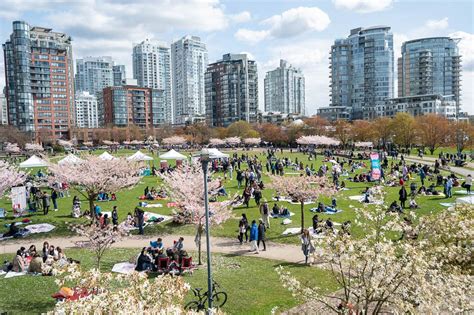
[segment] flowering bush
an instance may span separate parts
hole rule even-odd
[[[40,152],[44,151],[44,149],[41,145],[33,143],[26,143],[25,148],[26,151],[36,152]]]
[[[87,292],[87,296],[74,300],[67,300],[57,303],[54,310],[49,314],[197,314],[193,312],[188,312],[183,309],[184,299],[190,287],[181,277],[159,276],[150,280],[145,273],[134,272],[126,275],[120,274],[102,273],[95,269],[84,272],[76,264],[72,264],[58,272],[59,276],[56,282],[59,287],[68,285],[78,290]]]
[[[17,143],[6,143],[5,149],[4,147],[5,152],[12,153],[20,153],[21,151],[21,150]]]
[[[469,301],[472,296],[472,271],[466,270],[467,255],[472,255],[473,206],[465,206],[453,209],[452,214],[444,213],[438,218],[421,219],[419,224],[415,225],[415,217],[402,219],[396,214],[388,213],[386,208],[380,206],[358,209],[356,224],[368,234],[362,239],[356,239],[346,233],[328,234],[315,240],[317,250],[314,255],[323,262],[341,288],[341,292],[334,294],[324,294],[317,288],[309,288],[304,286],[288,272],[281,267],[277,268],[281,281],[295,296],[304,300],[312,300],[324,305],[325,309],[340,313],[360,312],[365,314],[385,311],[397,313],[418,313],[463,312],[473,308]],[[463,229],[451,237],[451,227]],[[411,231],[411,237],[407,237],[407,231]],[[471,217],[466,220],[466,215]]]

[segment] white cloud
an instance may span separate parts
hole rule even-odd
[[[458,45],[460,53],[462,57],[461,59],[462,65],[464,71],[474,71],[474,34],[461,31],[452,33],[448,36],[456,39],[460,39]],[[472,85],[471,87],[470,89],[472,89]]]
[[[235,33],[235,37],[239,40],[248,42],[254,44],[268,38],[288,38],[297,36],[310,31],[321,31],[327,28],[330,23],[330,17],[323,11],[316,7],[300,7],[296,8],[293,8],[282,13],[271,17],[262,21],[261,24],[268,28],[261,30],[240,29]]]
[[[251,13],[247,11],[244,11],[237,14],[233,15],[232,15],[229,17],[232,22],[237,23],[244,23],[250,21],[252,17],[251,18]]]
[[[263,40],[269,36],[269,32],[266,30],[259,31],[255,31],[247,29],[239,29],[234,35],[236,39],[245,42],[252,44],[255,44]]]
[[[266,62],[259,64],[259,83],[262,87],[266,72],[272,70],[279,65],[279,59],[284,59],[294,66],[301,69],[304,73],[306,85],[305,89],[306,99],[306,113],[309,115],[316,114],[317,108],[329,105],[329,54],[330,48],[333,43],[333,40],[309,39],[296,41],[282,45],[272,46],[270,50],[270,57]],[[263,89],[260,89],[260,100],[264,101]]]
[[[428,28],[434,30],[442,30],[448,28],[449,24],[448,21],[448,17],[445,17],[439,20],[428,20],[425,25]]]
[[[393,0],[333,0],[334,5],[339,9],[345,9],[358,12],[359,13],[368,13],[372,12],[381,11],[387,9],[392,6]]]

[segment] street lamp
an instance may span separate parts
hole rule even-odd
[[[213,298],[212,300],[213,284],[212,280],[211,259],[210,238],[209,225],[209,217],[208,194],[208,186],[207,182],[208,172],[208,168],[209,162],[213,159],[220,158],[222,155],[222,153],[218,151],[214,152],[214,151],[211,152],[207,149],[203,148],[197,156],[199,156],[201,161],[203,173],[204,187],[204,197],[205,213],[206,235],[207,262],[208,282],[208,313],[212,306]]]

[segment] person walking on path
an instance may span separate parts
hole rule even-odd
[[[248,241],[249,223],[245,213],[243,213],[240,222],[242,224],[243,228],[244,229],[242,229],[245,236],[245,242],[247,243]],[[240,242],[243,242],[243,237],[242,235],[242,241]],[[239,225],[240,227],[240,224]]]
[[[58,197],[58,194],[56,190],[54,189],[53,188],[51,195],[51,201],[52,199],[54,211],[58,211],[57,201]]]
[[[261,241],[263,245],[263,251],[266,251],[265,236],[266,228],[264,223],[262,219],[260,219],[259,222],[258,229],[258,233],[257,248],[259,248],[260,244]]]
[[[311,241],[311,237],[308,229],[304,229],[302,234],[300,238],[302,246],[302,250],[305,257],[305,264],[308,264],[309,257],[314,251],[314,247]]]
[[[407,198],[407,192],[405,188],[405,186],[402,186],[399,192],[399,198],[401,205],[402,209],[406,208],[405,207],[405,205]]]
[[[46,193],[48,192],[44,192],[42,196],[42,201],[43,211],[44,215],[47,215],[49,211],[50,203],[50,196]]]
[[[465,182],[465,186],[467,194],[471,194],[472,178],[470,174],[468,174],[468,176],[466,178]]]
[[[257,206],[260,206],[260,201],[262,197],[262,193],[260,189],[257,187],[256,187],[253,194],[254,194],[254,198]]]
[[[117,206],[114,206],[111,214],[112,218],[112,220],[113,226],[117,226],[118,224],[118,217]]]
[[[242,221],[244,220],[240,220],[239,223],[239,232],[238,239],[241,246],[243,243],[243,239],[245,233],[246,235],[247,230],[244,222]],[[247,234],[246,236],[246,243],[247,241]]]
[[[269,210],[268,202],[265,200],[263,204],[260,205],[260,208],[259,208],[262,220],[267,228],[270,228],[269,215],[270,208]]]
[[[251,252],[255,251],[257,255],[259,253],[258,244],[257,246],[258,236],[258,227],[255,220],[253,220],[252,223],[250,231],[250,240],[251,246],[250,250]]]

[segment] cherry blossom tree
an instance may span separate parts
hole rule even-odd
[[[261,138],[246,138],[242,141],[246,144],[249,145],[259,145],[261,142]]]
[[[241,139],[238,137],[227,137],[229,138],[225,138],[224,141],[228,144],[232,146],[236,146],[240,144],[241,143]]]
[[[212,138],[209,140],[209,144],[212,146],[221,146],[226,144],[227,143],[223,140],[218,138]]]
[[[25,145],[25,149],[26,151],[35,152],[43,152],[44,150],[44,149],[41,145],[34,143],[26,143]]]
[[[8,162],[0,161],[0,198],[2,198],[6,191],[8,191],[11,187],[15,186],[24,182],[26,178],[26,174],[22,172],[17,170],[14,166],[10,165]]]
[[[71,264],[57,271],[57,278],[56,282],[59,288],[66,286],[75,288],[85,294],[78,299],[67,299],[56,304],[54,310],[47,314],[165,314],[198,314],[194,312],[188,312],[183,308],[185,296],[191,287],[185,282],[183,277],[173,277],[169,275],[163,275],[151,278],[145,273],[135,272],[128,274],[116,274],[108,272],[101,272],[96,269],[82,271],[79,265]]]
[[[301,230],[305,229],[304,216],[304,204],[308,201],[316,201],[321,196],[331,196],[335,194],[336,190],[326,177],[310,176],[298,177],[292,176],[276,176],[272,175],[270,178],[270,182],[269,187],[275,190],[276,194],[280,197],[288,197],[299,202],[301,206]]]
[[[75,145],[70,141],[68,141],[59,139],[57,142],[58,144],[59,145],[66,148],[71,148]]]
[[[399,313],[463,313],[472,309],[472,271],[452,264],[458,257],[463,261],[472,254],[473,206],[469,205],[470,219],[466,221],[467,210],[464,214],[447,215],[448,222],[443,221],[444,216],[436,220],[429,219],[416,226],[416,218],[400,218],[398,214],[387,213],[387,209],[381,206],[371,207],[356,210],[357,218],[354,223],[367,234],[361,239],[345,233],[329,233],[315,240],[317,250],[315,255],[331,273],[334,279],[342,289],[335,293],[322,293],[318,287],[308,288],[297,280],[287,271],[278,266],[277,271],[284,286],[288,288],[293,294],[307,301],[316,301],[322,308],[321,313],[331,311],[341,314],[351,313],[358,314],[378,314],[382,312]],[[454,231],[460,238],[469,241],[460,243],[448,241],[453,239],[449,233],[452,231],[448,225],[454,223],[454,228],[460,228],[461,232]],[[440,230],[444,236],[440,238],[435,234]],[[434,225],[442,228],[433,230]]]
[[[92,147],[93,146],[93,142],[89,141],[83,142],[83,145],[86,146]]]
[[[6,152],[11,153],[20,153],[21,151],[21,150],[17,143],[6,143],[5,150]]]
[[[110,146],[114,144],[114,142],[109,140],[104,140],[101,142],[105,145]]]
[[[140,180],[139,172],[141,164],[133,161],[129,161],[125,159],[118,158],[110,160],[103,160],[96,156],[87,156],[82,163],[72,164],[67,167],[51,163],[49,169],[52,175],[49,180],[69,183],[71,185],[76,187],[78,191],[88,199],[91,213],[93,213],[94,203],[99,193],[104,192],[116,192],[122,189],[131,187],[137,184]]]
[[[180,136],[170,136],[172,137],[164,138],[162,141],[163,144],[168,145],[172,145],[170,146],[177,145],[182,145],[186,143],[187,142],[185,138]]]
[[[303,145],[327,145],[325,146],[334,145],[339,145],[340,141],[334,139],[326,136],[321,136],[313,135],[311,136],[302,136],[296,140],[297,143]]]
[[[183,224],[195,224],[197,229],[196,238],[196,244],[198,248],[199,264],[201,264],[201,237],[204,230],[203,226],[205,219],[204,186],[204,178],[203,171],[200,165],[196,163],[176,170],[170,173],[165,173],[160,175],[164,183],[164,188],[168,191],[170,195],[177,203],[176,210],[174,216],[174,221]],[[221,224],[231,217],[232,214],[230,208],[232,201],[228,200],[226,201],[209,203],[210,224]],[[221,184],[219,179],[211,179],[208,183],[208,190],[211,194],[215,195]]]
[[[69,228],[76,233],[81,236],[85,238],[85,240],[77,241],[75,245],[81,248],[85,248],[90,250],[94,253],[96,260],[96,268],[100,270],[100,264],[103,256],[107,250],[111,247],[113,243],[118,242],[122,238],[128,234],[127,231],[120,226],[115,226],[109,225],[102,227],[97,223],[90,223],[92,224],[74,225],[70,225]]]

